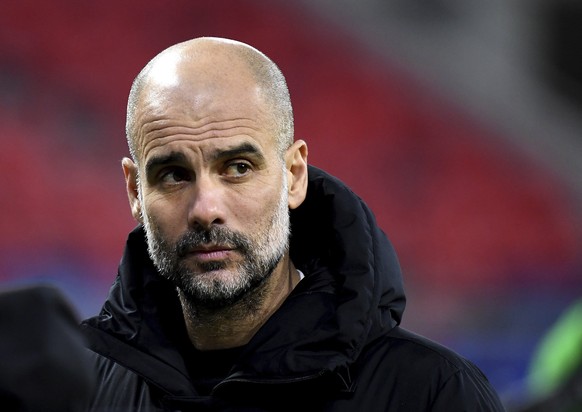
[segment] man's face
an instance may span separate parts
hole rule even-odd
[[[270,276],[288,249],[289,229],[289,213],[287,203],[286,184],[278,203],[261,225],[249,233],[238,232],[219,225],[205,229],[199,226],[189,229],[175,242],[169,241],[165,236],[162,229],[154,219],[144,213],[144,223],[150,256],[159,272],[174,283],[191,302],[209,308],[217,308],[227,306],[254,289]],[[229,258],[227,254],[239,254],[234,258]]]
[[[201,84],[193,89],[190,81],[188,91],[181,87],[165,88],[152,86],[143,93],[136,115],[137,143],[139,150],[139,199],[141,220],[145,227],[150,255],[160,273],[172,281],[194,303],[209,307],[221,307],[232,303],[263,282],[275,270],[282,270],[282,258],[288,250],[289,224],[287,177],[283,160],[277,150],[274,129],[264,103],[252,82],[242,76],[227,84],[215,81]]]

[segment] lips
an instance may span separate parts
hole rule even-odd
[[[190,250],[187,254],[194,257],[199,260],[205,261],[218,260],[222,260],[227,259],[234,250],[233,248],[225,246],[210,246],[208,247],[197,247]]]

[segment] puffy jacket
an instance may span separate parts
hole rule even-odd
[[[291,254],[294,264],[306,275],[286,300],[243,349],[227,376],[214,387],[210,395],[201,395],[196,390],[188,373],[197,365],[188,365],[184,353],[188,344],[181,310],[174,287],[158,275],[148,255],[143,229],[139,227],[130,234],[116,280],[100,314],[82,323],[100,382],[91,411],[402,411],[502,411],[503,407],[491,386],[476,366],[444,347],[399,327],[405,303],[401,272],[393,249],[364,202],[339,181],[322,171],[310,166],[308,192],[305,202],[291,214],[292,233]]]

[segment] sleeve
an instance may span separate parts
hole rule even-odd
[[[466,368],[459,370],[446,380],[440,390],[431,409],[429,409],[433,412],[504,412],[505,409],[496,392],[482,372],[473,364],[466,362]]]

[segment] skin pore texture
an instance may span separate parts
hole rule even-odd
[[[293,141],[292,111],[284,79],[272,61],[248,45],[224,39],[200,38],[173,46],[154,58],[137,77],[130,94],[127,126],[128,140],[133,159],[124,158],[122,162],[132,214],[145,228],[149,253],[158,271],[176,286],[183,310],[189,337],[194,346],[201,350],[225,349],[244,345],[283,302],[300,278],[289,256],[289,210],[298,207],[305,198],[307,186],[307,145],[301,140]]]

